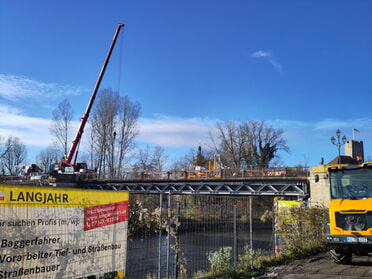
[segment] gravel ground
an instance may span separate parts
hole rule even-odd
[[[372,278],[372,257],[353,257],[353,262],[348,265],[341,265],[335,264],[327,252],[325,252],[306,259],[297,260],[287,265],[275,267],[264,275],[259,277],[255,277],[255,279],[297,279],[301,278],[306,279],[345,279]]]

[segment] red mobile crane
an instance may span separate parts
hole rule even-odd
[[[54,172],[55,179],[57,173],[61,174],[66,172],[71,173],[89,173],[96,172],[93,170],[89,170],[86,163],[76,163],[77,159],[78,151],[78,147],[87,121],[94,101],[97,93],[104,74],[112,52],[114,47],[121,28],[125,25],[120,23],[119,23],[110,46],[97,80],[89,101],[86,109],[81,119],[79,127],[76,134],[69,152],[63,162],[59,163]]]

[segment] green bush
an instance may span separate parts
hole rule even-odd
[[[251,270],[253,266],[253,270],[260,270],[261,268],[261,260],[266,258],[268,256],[268,252],[264,250],[260,249],[255,250],[250,248],[249,246],[245,246],[243,255],[239,256],[238,268],[243,269],[243,268]]]
[[[265,256],[264,251],[252,251],[249,247],[245,247],[244,254],[239,257],[239,261],[238,268],[234,271],[226,269],[222,270],[226,273],[207,278],[217,278],[221,279],[230,278],[250,278],[265,271],[272,266],[283,265],[287,264],[297,259],[301,259],[320,252],[326,251],[326,241],[325,228],[329,217],[327,208],[311,207],[312,208],[298,207],[292,207],[287,213],[277,216],[279,223],[279,230],[276,232],[283,237],[285,246],[285,252],[270,256]],[[210,259],[212,265],[211,259],[218,263],[217,259],[222,259],[224,253],[221,249],[214,257]],[[263,219],[270,220],[273,215],[269,211],[264,214]],[[253,259],[253,270],[252,267],[252,257]]]
[[[217,251],[211,251],[207,253],[207,256],[211,266],[211,271],[214,272],[220,272],[225,271],[231,269],[232,251],[232,247],[224,247]]]
[[[286,251],[290,251],[296,253],[304,249],[309,249],[313,247],[324,246],[326,241],[326,225],[328,222],[328,211],[326,208],[312,207],[309,208],[305,207],[293,207],[285,214],[278,216],[279,226],[277,233],[283,237],[285,246],[283,247]]]

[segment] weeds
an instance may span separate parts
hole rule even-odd
[[[253,250],[245,246],[243,255],[239,256],[239,261],[234,271],[231,263],[232,251],[231,247],[226,247],[222,248],[218,251],[208,253],[208,259],[210,263],[212,273],[208,274],[204,274],[204,277],[195,277],[199,278],[233,279],[248,278],[259,275],[266,271],[271,267],[279,265],[284,265],[298,259],[302,259],[326,250],[325,237],[325,226],[328,221],[327,209],[323,208],[291,208],[287,214],[279,217],[280,228],[279,233],[283,236],[285,245],[283,252],[276,255],[268,256],[266,251],[260,250]],[[269,212],[264,215],[262,219],[270,219],[273,215]]]
[[[207,253],[207,256],[211,266],[211,271],[214,272],[220,272],[232,269],[231,261],[232,259],[232,247],[224,247],[217,251],[211,251]]]

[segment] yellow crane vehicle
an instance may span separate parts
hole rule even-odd
[[[330,248],[330,253],[335,263],[342,264],[349,264],[352,260],[352,255],[367,255],[372,252],[372,162],[358,164],[345,166],[341,165],[329,166],[327,168],[330,190],[330,201],[329,210],[330,222],[327,228],[327,243]]]

